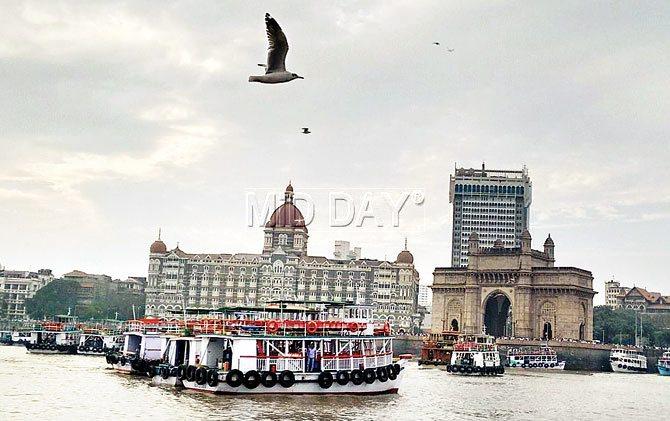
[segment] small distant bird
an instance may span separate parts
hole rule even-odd
[[[303,127],[302,130],[302,134],[310,134],[311,132],[308,127]]]
[[[287,39],[281,28],[274,18],[272,18],[268,12],[265,16],[266,30],[269,44],[266,67],[266,73],[261,76],[249,76],[249,82],[272,83],[281,83],[288,82],[295,79],[305,79],[294,73],[286,71],[285,64],[285,59],[289,48]]]
[[[440,43],[438,42],[433,42],[434,45],[438,45],[439,47]]]
[[[454,52],[454,49],[447,49],[448,52]]]

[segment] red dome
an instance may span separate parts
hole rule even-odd
[[[269,228],[281,227],[292,228],[303,228],[307,231],[304,218],[299,209],[292,203],[288,202],[283,204],[276,209],[265,226]]]
[[[167,248],[164,242],[163,243],[160,239],[155,241],[154,241],[150,247],[150,253],[165,253],[167,252]]]
[[[398,255],[396,261],[396,263],[412,264],[414,259],[412,253],[407,250],[402,250]]]

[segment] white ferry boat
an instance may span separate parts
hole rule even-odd
[[[639,350],[632,348],[612,348],[610,355],[610,363],[611,367],[614,372],[631,373],[643,373],[647,372],[647,360],[645,356],[641,354]]]
[[[202,320],[198,328],[204,332],[189,341],[201,340],[200,345],[190,348],[197,351],[189,354],[188,363],[178,367],[176,373],[186,388],[218,394],[377,394],[398,393],[404,362],[393,364],[393,341],[388,324],[376,325],[369,321],[372,308],[321,302],[316,310],[301,306],[303,302],[277,301],[264,308],[251,309],[247,308],[227,309],[220,319]],[[168,377],[174,367],[164,372]]]
[[[160,319],[140,319],[128,321],[128,331],[123,333],[124,340],[121,350],[116,353],[110,353],[106,355],[106,361],[113,366],[118,373],[131,374],[152,375],[155,366],[159,364],[170,336],[178,331],[179,327],[177,323],[170,323]]]
[[[124,336],[121,334],[117,334],[109,332],[100,331],[96,329],[84,329],[84,330],[80,337],[77,349],[77,354],[88,355],[97,355],[102,356],[111,353],[119,352],[123,344]]]
[[[75,354],[78,341],[81,333],[76,326],[76,318],[68,315],[58,315],[54,317],[54,321],[43,321],[36,325],[34,329],[29,332],[29,335],[23,343],[29,353],[48,354]]]
[[[660,375],[665,376],[670,376],[670,352],[663,352],[662,357],[658,359],[657,366]]]
[[[538,348],[532,347],[522,347],[509,349],[507,353],[507,361],[506,366],[511,368],[538,369],[561,370],[565,369],[565,361],[558,361],[556,352],[547,345],[542,345]]]
[[[462,334],[458,336],[458,340],[454,345],[454,350],[451,357],[451,363],[447,367],[447,371],[456,374],[499,375],[504,374],[505,369],[501,362],[494,336],[484,334]]]
[[[176,386],[184,386],[182,381],[186,376],[187,367],[190,365],[194,366],[200,364],[200,346],[202,339],[188,336],[182,337],[173,337],[168,339],[161,363],[155,367],[154,375],[152,379],[153,384],[159,385]]]

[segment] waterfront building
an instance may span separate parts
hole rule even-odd
[[[453,206],[452,252],[451,267],[468,266],[468,238],[472,232],[477,232],[482,246],[491,248],[495,240],[500,240],[505,247],[520,247],[521,233],[528,228],[529,210],[532,199],[532,184],[525,166],[520,170],[488,170],[483,163],[481,169],[455,168],[455,174],[450,177],[449,199]]]
[[[78,270],[74,270],[68,273],[67,273],[62,276],[63,279],[76,281],[79,285],[77,296],[77,300],[78,304],[85,305],[91,304],[96,297],[104,297],[112,293],[117,292],[117,286],[110,276],[102,274],[91,274]]]
[[[146,277],[131,276],[123,280],[115,280],[117,285],[117,289],[118,293],[122,294],[143,295],[145,287],[146,281]]]
[[[606,285],[607,301],[606,305],[616,309],[621,308],[634,310],[639,312],[650,313],[670,313],[670,296],[665,296],[658,292],[651,292],[643,288],[635,286],[631,288],[627,287],[620,287],[617,281],[617,287],[612,286],[613,281],[608,281]]]
[[[33,297],[38,290],[51,282],[54,278],[51,269],[41,269],[36,272],[28,271],[6,270],[0,266],[0,303],[2,303],[2,308],[0,308],[0,318],[5,318],[15,320],[26,319],[26,300]]]
[[[625,294],[631,289],[626,287],[622,287],[619,282],[612,280],[605,282],[606,305],[614,309],[622,307],[622,299]]]
[[[146,288],[146,315],[163,316],[187,308],[216,309],[229,306],[261,306],[268,301],[280,299],[302,301],[306,303],[320,301],[351,302],[357,304],[374,306],[374,319],[390,322],[397,331],[416,331],[422,319],[417,311],[418,302],[419,275],[414,266],[414,257],[408,249],[402,250],[394,261],[380,260],[358,257],[359,251],[346,252],[343,244],[338,250],[344,253],[335,258],[309,255],[307,247],[309,235],[302,213],[293,203],[293,188],[289,183],[285,192],[284,203],[275,210],[265,225],[263,246],[261,253],[188,253],[177,247],[169,250],[160,237],[150,246],[148,274]]]
[[[469,259],[466,267],[439,267],[434,270],[432,318],[432,328],[435,333],[451,330],[479,333],[486,327],[486,332],[497,337],[515,337],[553,339],[564,338],[591,340],[593,336],[593,297],[596,292],[592,288],[593,277],[590,271],[573,267],[555,267],[555,245],[550,236],[544,241],[544,251],[532,250],[530,232],[523,230],[520,247],[506,247],[502,240],[495,241],[492,247],[483,247],[476,232],[471,233],[468,242]]]

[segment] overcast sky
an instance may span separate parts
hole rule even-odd
[[[532,180],[531,230],[534,248],[540,248],[548,232],[555,239],[557,264],[592,270],[597,291],[609,277],[670,295],[667,263],[670,259],[670,76],[670,4],[666,2],[538,2],[446,1],[391,2],[99,2],[1,2],[0,15],[0,262],[10,269],[52,268],[59,275],[74,268],[118,277],[146,274],[149,247],[161,226],[165,242],[189,252],[260,252],[263,229],[246,225],[246,193],[273,189],[280,193],[290,179],[298,191],[323,197],[333,190],[357,195],[368,190],[397,193],[421,189],[426,198],[420,206],[408,201],[397,227],[379,227],[370,219],[362,227],[328,228],[326,217],[310,226],[309,254],[332,256],[333,241],[343,239],[363,248],[364,257],[395,259],[406,235],[423,283],[431,283],[433,267],[450,265],[451,206],[448,200],[449,176],[457,165],[517,169],[527,164]],[[291,44],[286,67],[306,78],[281,85],[249,84],[248,75],[261,73],[267,47],[263,17],[267,10],[279,21]],[[298,131],[308,125],[313,133],[305,137]],[[316,215],[328,211],[317,203]]]

